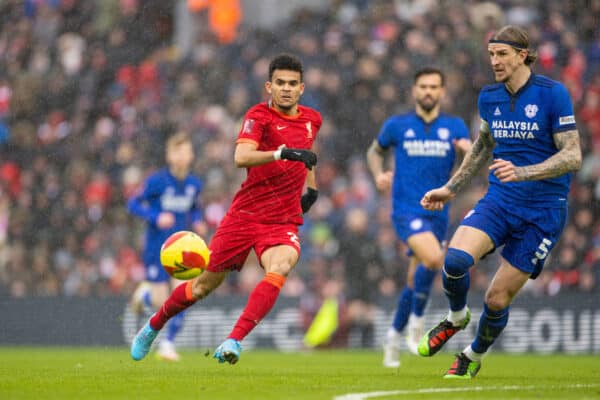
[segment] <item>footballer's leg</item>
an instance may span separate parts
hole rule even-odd
[[[138,333],[133,340],[131,347],[131,357],[137,361],[143,359],[149,351],[152,344],[158,333],[171,318],[189,307],[199,300],[205,297],[221,284],[227,275],[229,271],[215,272],[205,270],[203,273],[193,280],[181,284],[175,288],[169,297]]]
[[[447,252],[442,270],[442,278],[444,290],[449,302],[450,308],[448,316],[424,335],[418,345],[419,354],[428,357],[437,353],[451,337],[467,326],[470,320],[470,311],[467,306],[467,295],[470,284],[470,278],[469,271],[474,262],[493,249],[494,245],[490,237],[483,231],[469,226],[461,225],[457,230],[451,242]]]
[[[407,327],[407,335],[406,339],[409,350],[414,354],[418,354],[418,347],[419,341],[423,335],[424,311],[429,299],[431,288],[436,277],[444,262],[444,256],[441,244],[433,230],[438,230],[431,225],[429,230],[412,235],[408,239],[408,243],[417,260],[418,264],[415,269],[413,281],[413,285],[414,291],[410,315]],[[440,231],[437,235],[441,236],[443,235]]]
[[[398,297],[396,310],[395,310],[392,324],[387,331],[383,346],[383,366],[389,368],[396,368],[400,366],[400,350],[402,339],[402,333],[409,319],[414,295],[413,285],[414,279],[414,272],[418,263],[417,257],[411,256],[409,260],[409,266],[407,274],[407,281],[406,285]]]
[[[458,355],[454,363],[446,374],[444,378],[457,379],[469,379],[474,377],[481,367],[481,362],[483,357],[506,326],[508,322],[510,305],[513,299],[530,277],[530,273],[515,268],[503,258],[501,264],[486,292],[484,308],[480,318],[476,335],[474,341]]]
[[[240,343],[269,312],[275,303],[284,284],[287,276],[297,263],[299,256],[299,243],[297,246],[297,238],[291,235],[292,239],[296,240],[292,245],[276,245],[268,248],[254,247],[265,270],[265,276],[257,285],[250,294],[246,306],[228,337],[215,351],[213,356],[221,363],[226,362],[234,364],[238,361],[242,348]],[[291,236],[285,232],[284,238],[289,241]]]

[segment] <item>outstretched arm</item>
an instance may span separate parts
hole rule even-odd
[[[475,141],[470,149],[465,156],[458,170],[444,186],[448,188],[451,193],[456,194],[465,188],[473,177],[478,173],[491,156],[495,143],[491,135],[488,123],[482,120],[479,137]]]
[[[479,136],[465,156],[459,168],[451,178],[444,186],[428,191],[421,200],[422,207],[428,210],[442,210],[445,203],[451,200],[456,194],[467,186],[470,181],[481,169],[491,156],[495,143],[491,135],[488,124],[482,120]]]
[[[509,161],[498,159],[494,161],[490,168],[501,182],[512,182],[532,180],[539,180],[557,177],[567,173],[579,170],[582,162],[582,158],[578,130],[572,130],[558,133],[553,136],[554,142],[559,151],[555,154],[544,161],[540,163],[526,166],[516,167]]]

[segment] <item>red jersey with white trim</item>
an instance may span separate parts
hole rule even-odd
[[[285,160],[280,160],[247,168],[247,177],[236,194],[229,209],[228,213],[239,218],[267,224],[276,223],[292,223],[300,225],[303,221],[300,200],[308,171],[302,162]],[[322,122],[321,113],[308,107],[298,105],[298,114],[292,117],[281,114],[272,108],[265,102],[251,107],[246,114],[236,143],[248,142],[258,144],[257,150],[265,151],[276,150],[283,144],[288,148],[311,149]]]

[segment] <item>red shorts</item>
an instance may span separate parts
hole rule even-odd
[[[210,260],[207,270],[214,272],[220,272],[228,270],[241,270],[251,249],[254,249],[259,261],[263,252],[271,247],[279,245],[288,245],[294,247],[300,256],[300,244],[298,236],[298,224],[261,224],[226,215],[218,227],[209,245],[211,252]]]

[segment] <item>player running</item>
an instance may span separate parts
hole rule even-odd
[[[383,192],[388,192],[393,183],[393,201],[392,221],[399,238],[408,244],[409,267],[406,285],[400,295],[392,324],[385,335],[383,366],[397,368],[400,364],[399,356],[402,333],[407,326],[406,342],[410,351],[416,354],[418,342],[423,334],[423,314],[433,282],[443,263],[443,243],[448,225],[448,205],[441,212],[425,211],[420,204],[420,199],[429,188],[441,185],[449,178],[457,153],[463,155],[471,148],[468,129],[461,118],[440,113],[440,101],[444,94],[444,75],[439,69],[425,68],[416,72],[412,92],[416,104],[413,112],[394,116],[385,121],[377,139],[373,141],[367,153],[368,164],[378,189]],[[390,147],[394,147],[395,172],[385,171],[383,167],[385,154]]]
[[[242,350],[241,341],[268,313],[275,303],[287,276],[297,263],[300,253],[298,226],[303,223],[302,214],[308,211],[318,197],[314,168],[318,158],[311,149],[322,122],[320,114],[313,109],[297,104],[304,90],[302,63],[295,57],[283,54],[274,58],[269,65],[269,79],[264,85],[271,97],[269,101],[254,106],[246,113],[237,141],[234,158],[236,167],[247,168],[248,174],[210,243],[211,257],[206,270],[198,277],[177,287],[159,310],[138,333],[131,346],[131,358],[141,360],[148,352],[152,342],[168,320],[209,294],[221,284],[231,270],[241,270],[251,249],[255,251],[266,275],[251,292],[244,310],[227,338],[215,351],[213,357],[220,362],[237,363]],[[306,182],[307,192],[302,194]]]
[[[535,279],[542,270],[546,257],[558,240],[565,224],[567,215],[567,200],[572,172],[578,170],[581,164],[581,150],[571,100],[564,84],[533,73],[530,67],[537,57],[531,48],[527,32],[519,27],[505,26],[492,36],[488,44],[488,51],[496,83],[482,88],[478,102],[481,121],[480,134],[459,169],[445,185],[426,193],[421,202],[425,209],[440,210],[446,202],[453,198],[486,163],[493,154],[487,193],[464,219],[451,240],[442,272],[444,290],[449,300],[450,310],[446,318],[424,336],[419,344],[419,354],[432,357],[457,332],[465,328],[469,322],[470,313],[466,303],[469,286],[469,269],[476,261],[503,244],[500,266],[488,288],[474,341],[458,355],[445,377],[471,379],[479,371],[483,357],[507,324],[510,304],[528,279]]]
[[[130,212],[146,221],[147,225],[143,255],[146,276],[144,281],[139,284],[131,299],[132,310],[139,316],[157,309],[167,298],[170,290],[181,282],[171,278],[161,266],[160,259],[160,246],[173,233],[180,230],[193,230],[202,235],[206,232],[206,226],[203,221],[198,199],[202,189],[202,181],[190,172],[194,156],[193,147],[190,137],[185,132],[179,132],[168,138],[166,145],[166,155],[167,167],[156,172],[147,178],[140,193],[131,198],[127,205]],[[178,361],[180,357],[175,348],[174,341],[183,326],[184,312],[169,322],[167,334],[159,345],[157,356],[168,361]]]

